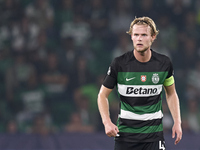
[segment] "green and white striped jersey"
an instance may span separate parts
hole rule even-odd
[[[133,51],[128,52],[119,57],[115,58],[111,64],[109,68],[108,72],[103,84],[105,87],[113,89],[116,85],[120,99],[120,113],[118,118],[117,125],[119,129],[119,135],[114,140],[118,140],[130,142],[151,142],[161,140],[163,140],[163,129],[162,120],[163,116],[162,109],[162,94],[163,86],[169,86],[174,83],[173,74],[173,69],[172,64],[170,60],[167,56],[157,53],[152,50],[152,54],[151,58],[148,62],[142,63],[138,61],[134,56]]]

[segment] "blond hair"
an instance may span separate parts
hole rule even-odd
[[[152,19],[148,17],[138,17],[140,18],[136,18],[131,22],[129,31],[125,32],[128,33],[130,36],[132,33],[133,26],[136,24],[139,25],[146,25],[150,26],[151,30],[151,36],[157,36],[159,32],[156,28],[156,25]]]

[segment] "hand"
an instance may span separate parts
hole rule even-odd
[[[105,128],[105,132],[108,137],[115,137],[119,131],[117,126],[111,122],[107,123],[104,124]]]
[[[175,138],[175,134],[176,135],[176,139],[174,145],[175,143],[175,145],[179,143],[182,138],[182,131],[181,124],[179,123],[175,123],[172,129],[172,138]]]

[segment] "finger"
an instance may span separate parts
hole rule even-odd
[[[115,128],[115,129],[117,133],[119,132],[118,127]]]
[[[116,136],[118,132],[119,132],[117,128],[116,128],[114,132],[114,138]]]
[[[112,134],[112,137],[116,137],[117,135],[117,133]]]
[[[175,143],[175,145],[179,143],[181,139],[180,138],[176,138]]]
[[[175,145],[179,143],[182,138],[182,134],[180,133],[181,134],[177,134],[177,137],[175,141]]]
[[[114,134],[110,133],[106,135],[109,137],[113,137],[113,135]]]
[[[112,131],[108,133],[107,132],[107,136],[111,137],[115,137],[117,134],[118,133],[114,130]]]
[[[110,131],[106,132],[106,135],[109,137],[113,136],[112,135],[112,133],[113,132]]]
[[[172,138],[175,138],[175,132],[176,131],[172,130]]]

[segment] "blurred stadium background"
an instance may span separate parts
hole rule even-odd
[[[113,139],[105,136],[104,129],[98,111],[96,101],[99,88],[110,64],[113,58],[122,54],[127,51],[132,50],[132,43],[130,37],[125,33],[129,28],[130,23],[135,17],[148,16],[154,20],[160,32],[151,49],[167,55],[171,58],[174,66],[177,91],[180,99],[182,116],[183,139],[178,146],[173,146],[173,139],[171,139],[171,129],[173,122],[165,101],[163,101],[163,109],[165,116],[163,121],[166,138],[167,146],[169,150],[195,150],[200,149],[200,72],[200,0],[0,0],[0,119],[0,150],[96,150],[113,150]],[[118,111],[118,98],[115,90],[110,96],[110,106],[112,119],[115,123]]]

